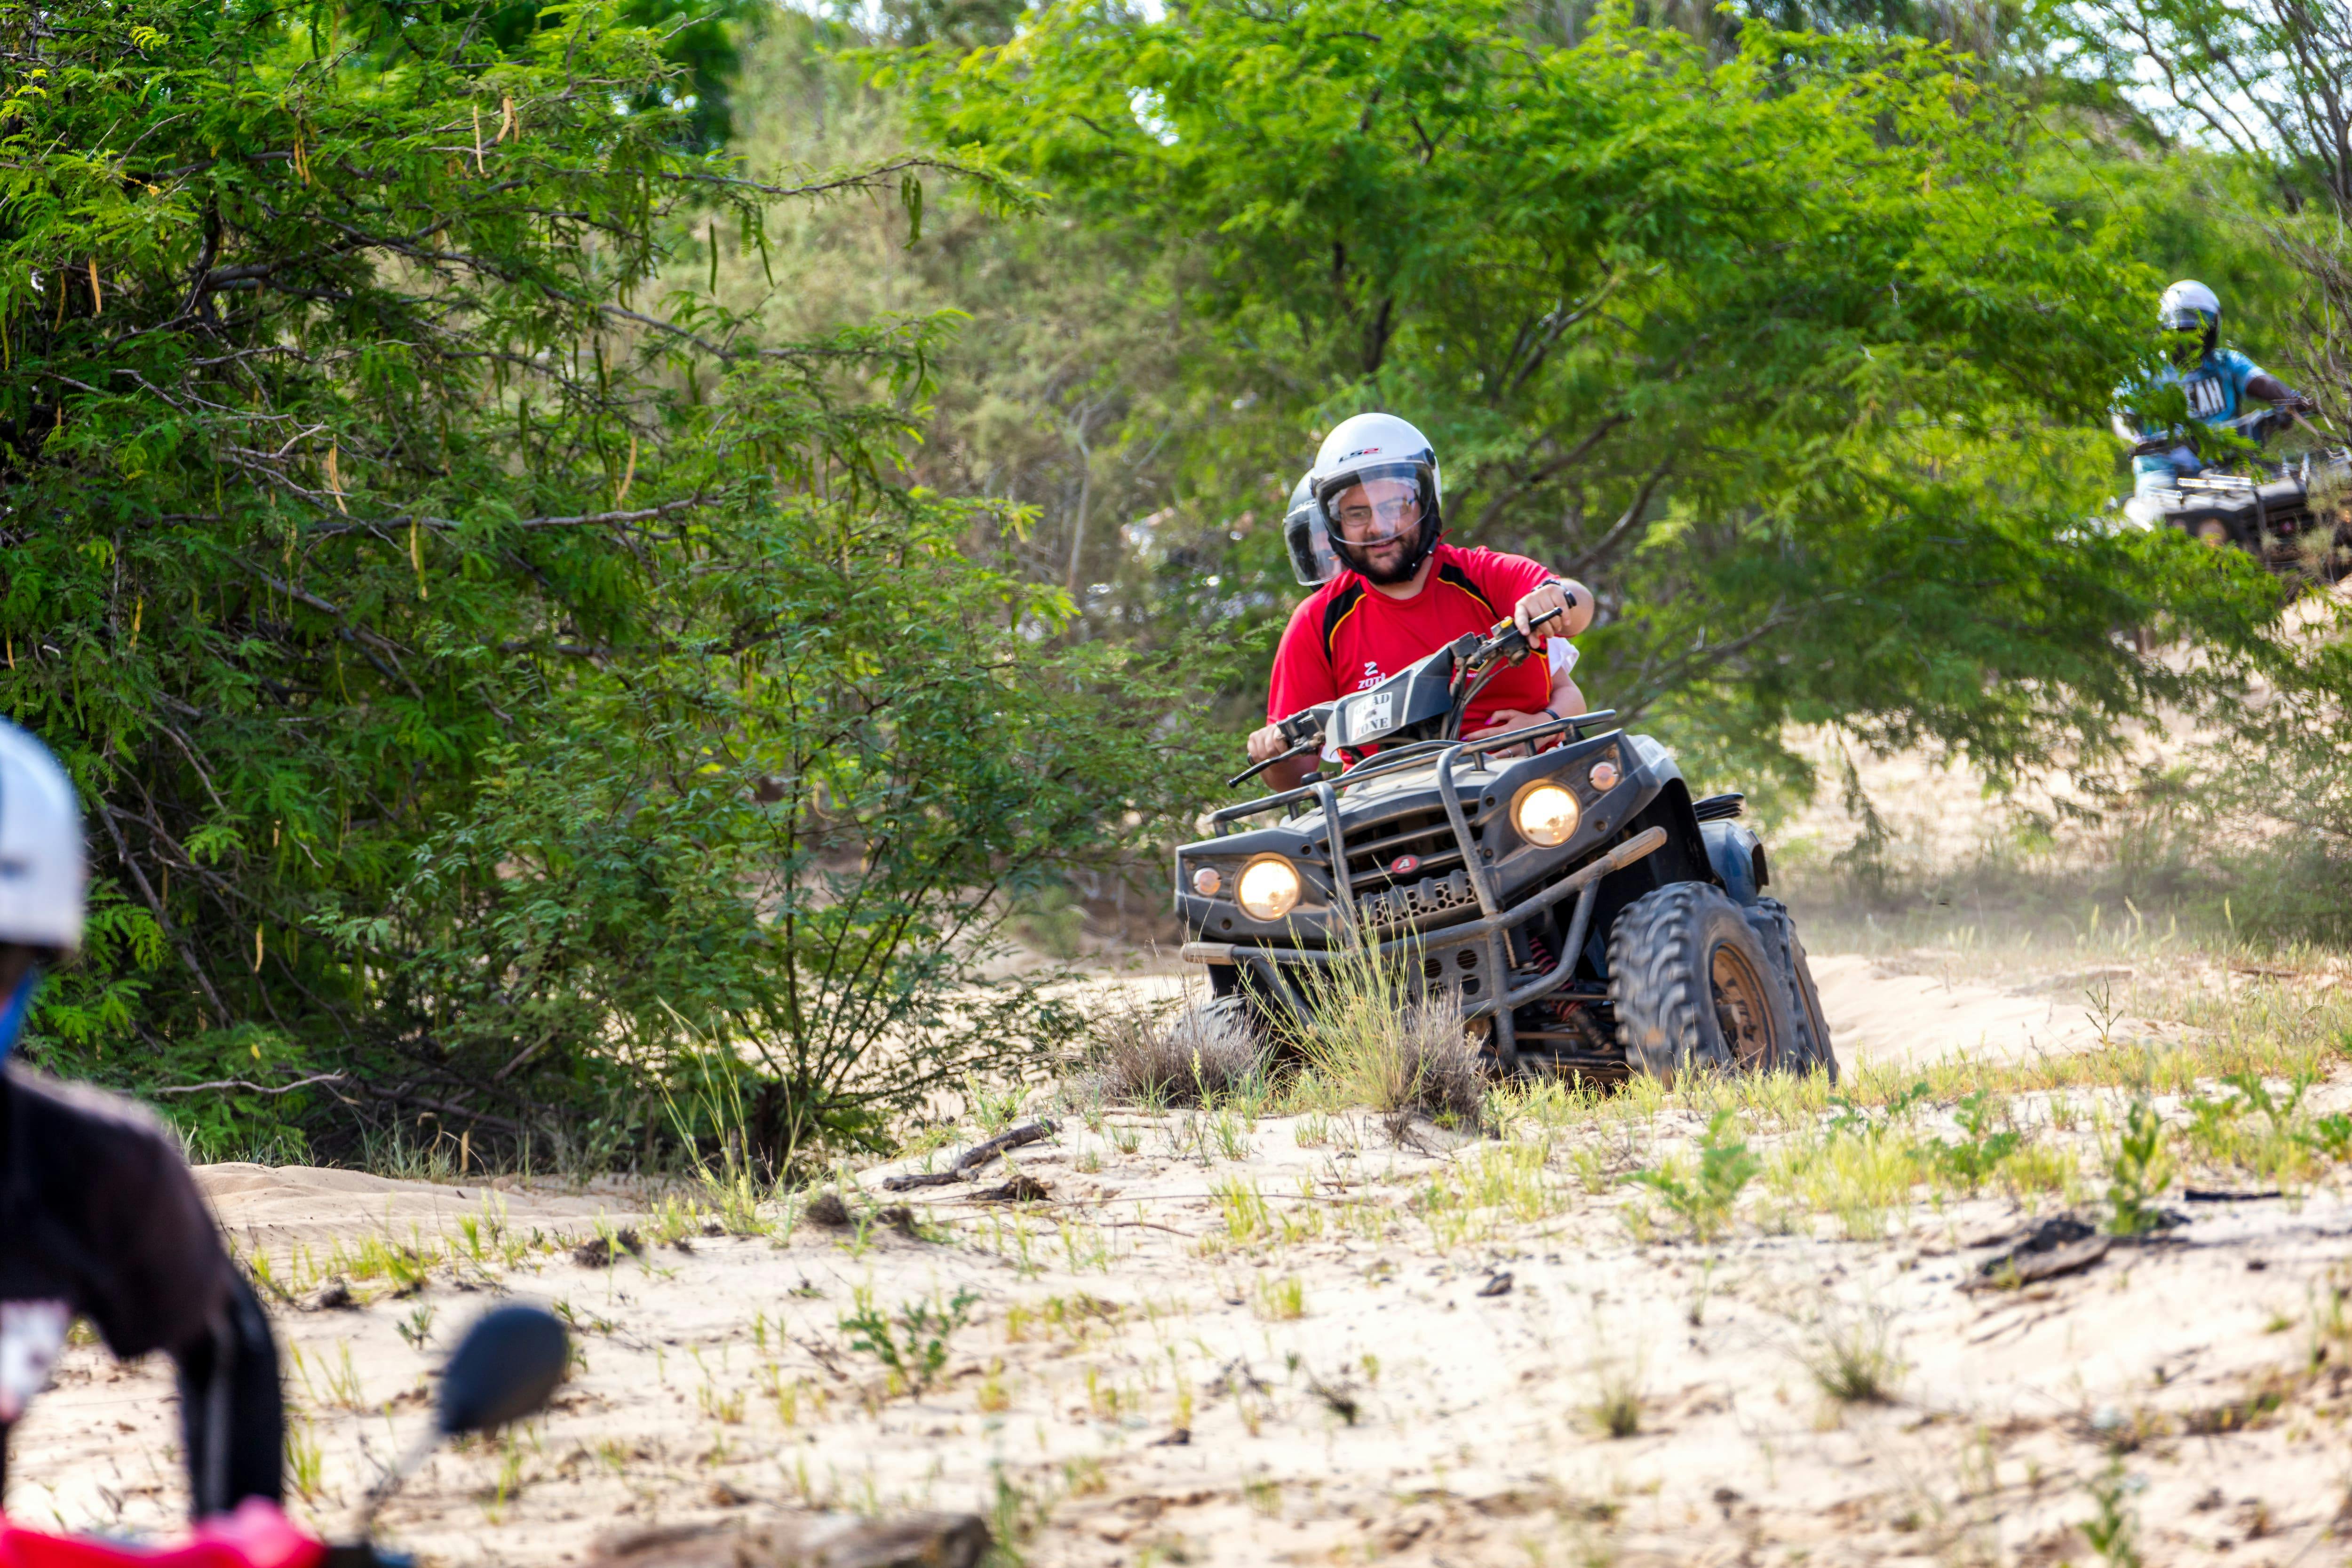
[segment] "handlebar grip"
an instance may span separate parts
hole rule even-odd
[[[1297,744],[1319,737],[1326,726],[1334,703],[1322,703],[1300,710],[1276,721],[1276,727],[1286,739]]]
[[[1319,735],[1286,752],[1257,763],[1228,780],[1228,788],[1237,787],[1265,771],[1277,764],[1320,750]]]

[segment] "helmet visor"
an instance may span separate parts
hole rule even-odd
[[[1340,538],[1350,545],[1375,546],[1395,539],[1411,537],[1435,509],[1435,480],[1433,468],[1424,462],[1388,463],[1328,477],[1318,483],[1317,492],[1327,519]]]
[[[2214,322],[2214,318],[2207,311],[2188,305],[2177,305],[2160,311],[2160,323],[2164,331],[2170,332],[2189,332],[2201,333]]]
[[[1310,496],[1286,514],[1284,529],[1285,542],[1297,584],[1303,586],[1319,586],[1338,574],[1340,563],[1332,547],[1320,505]]]

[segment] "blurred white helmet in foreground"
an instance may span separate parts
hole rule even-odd
[[[73,784],[44,744],[17,726],[0,720],[0,943],[64,950],[79,948],[83,931],[85,867],[79,807]]]

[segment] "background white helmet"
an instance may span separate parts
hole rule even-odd
[[[73,785],[57,761],[39,741],[15,725],[0,720],[0,943],[71,950],[79,946],[83,930],[85,866],[78,800]]]
[[[2159,324],[2167,332],[2200,332],[2205,351],[2210,353],[2217,342],[2221,307],[2216,293],[2203,283],[2191,279],[2181,279],[2166,289],[2159,301]]]
[[[1314,496],[1311,470],[1300,478],[1290,497],[1284,522],[1284,540],[1297,581],[1303,586],[1318,586],[1337,575],[1340,565],[1331,547],[1328,527],[1321,510]]]
[[[1345,419],[1326,437],[1308,478],[1332,549],[1340,563],[1373,580],[1401,581],[1411,576],[1433,550],[1444,527],[1442,476],[1432,442],[1406,420],[1383,413],[1365,413]],[[1415,483],[1420,496],[1420,531],[1401,567],[1381,575],[1370,572],[1331,521],[1333,501],[1347,489],[1376,477],[1396,479]]]

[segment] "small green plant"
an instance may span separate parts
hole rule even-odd
[[[873,1305],[869,1291],[857,1291],[856,1310],[839,1319],[839,1326],[850,1338],[851,1348],[875,1356],[908,1391],[919,1393],[931,1386],[947,1362],[950,1339],[968,1322],[971,1309],[980,1297],[967,1287],[938,1306],[919,1300],[902,1304],[894,1321]]]
[[[1738,1118],[1732,1110],[1717,1110],[1697,1145],[1698,1157],[1696,1171],[1678,1161],[1630,1173],[1625,1180],[1649,1188],[1688,1228],[1694,1239],[1704,1242],[1717,1238],[1726,1231],[1739,1194],[1763,1167],[1743,1141],[1732,1138]]]
[[[396,1324],[397,1332],[415,1350],[421,1352],[425,1348],[436,1315],[436,1308],[429,1301],[420,1303],[412,1310],[405,1320]]]
[[[2137,1544],[2137,1523],[2126,1500],[2138,1488],[2135,1480],[2125,1474],[2120,1456],[2088,1484],[2096,1510],[2095,1517],[2079,1526],[2087,1543],[2102,1561],[2117,1568],[2139,1568],[2144,1561]]]
[[[2259,1073],[2250,1069],[2229,1074],[2221,1080],[2233,1090],[2242,1110],[2260,1111],[2269,1121],[2273,1136],[2287,1136],[2295,1130],[2295,1120],[2302,1100],[2316,1079],[2306,1071],[2294,1074],[2284,1097],[2274,1096]]]
[[[296,1492],[305,1502],[315,1503],[320,1500],[323,1489],[323,1449],[309,1421],[289,1422],[285,1437],[286,1475]]]
[[[1988,1090],[1979,1089],[1960,1100],[1953,1112],[1963,1137],[1955,1142],[1937,1138],[1919,1143],[1913,1152],[1941,1181],[1972,1194],[2020,1147],[2021,1136],[2015,1130],[1994,1130],[2000,1113]]]
[[[2126,1112],[2125,1128],[2118,1133],[2110,1164],[2108,1196],[2112,1212],[2108,1228],[2117,1236],[2142,1236],[2160,1226],[2164,1218],[2155,1201],[2170,1181],[2169,1161],[2163,1152],[2163,1124],[2145,1097],[2134,1100]]]
[[[1223,1158],[1230,1161],[1246,1160],[1252,1152],[1246,1128],[1232,1110],[1221,1108],[1210,1121],[1209,1131],[1213,1137]]]
[[[2340,1162],[2352,1157],[2352,1117],[2342,1113],[2333,1113],[2314,1119],[2301,1138],[2305,1146],[2329,1159]]]
[[[1002,1358],[992,1358],[989,1364],[976,1397],[976,1406],[982,1414],[999,1414],[1010,1408],[1011,1397],[1004,1381],[1004,1363]]]
[[[1827,1128],[1833,1133],[1861,1135],[1879,1131],[1906,1117],[1932,1095],[1931,1084],[1923,1079],[1890,1097],[1879,1106],[1874,1118],[1871,1108],[1845,1096],[1833,1096],[1829,1102],[1832,1112]]]
[[[1623,1439],[1640,1432],[1644,1403],[1643,1371],[1639,1358],[1597,1359],[1591,1368],[1595,1395],[1587,1411],[1597,1428],[1612,1439]]]
[[[299,1346],[292,1350],[294,1366],[313,1403],[356,1412],[368,1408],[348,1342],[339,1345],[337,1360],[331,1362],[320,1352],[314,1360],[305,1357]],[[314,1368],[319,1375],[313,1379]]]
[[[743,1421],[747,1396],[745,1391],[739,1389],[730,1393],[721,1391],[714,1382],[706,1381],[697,1390],[698,1404],[705,1415],[724,1425],[739,1425]]]
[[[966,1073],[962,1079],[967,1110],[988,1135],[992,1136],[1006,1130],[1021,1112],[1026,1095],[1025,1089],[1017,1083],[998,1090],[990,1090],[971,1073]]]
[[[2221,1100],[2201,1095],[2187,1098],[2181,1106],[2189,1120],[2183,1134],[2189,1149],[2205,1159],[2218,1161],[2229,1159],[2238,1147],[2238,1123],[2246,1107],[2242,1100],[2235,1097]]]
[[[1244,1246],[1271,1237],[1276,1228],[1270,1206],[1256,1184],[1237,1176],[1226,1182],[1213,1184],[1211,1189],[1223,1217],[1232,1245]]]
[[[1295,1277],[1285,1277],[1278,1279],[1260,1279],[1255,1291],[1257,1316],[1274,1321],[1297,1321],[1306,1314],[1306,1301],[1302,1281]]]
[[[1891,1315],[1881,1308],[1852,1312],[1831,1303],[1814,1323],[1811,1337],[1800,1354],[1822,1393],[1840,1404],[1890,1404],[1906,1366],[1892,1344]]]

